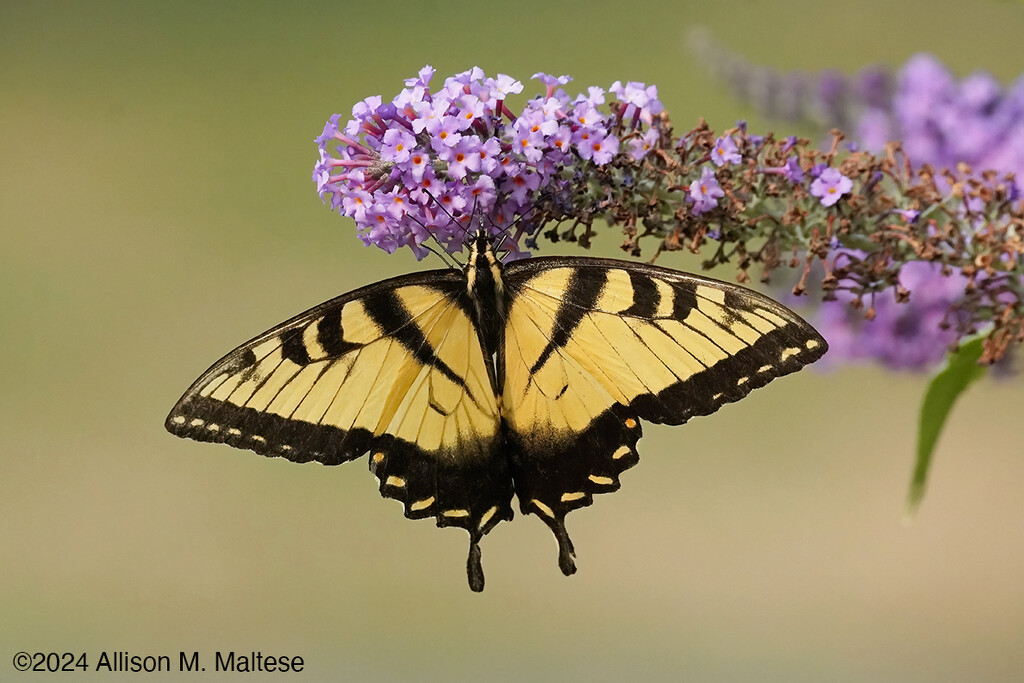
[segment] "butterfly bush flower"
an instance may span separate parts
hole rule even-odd
[[[389,102],[376,95],[353,106],[351,120],[339,128],[340,115],[331,116],[317,142],[321,156],[312,174],[321,198],[335,210],[355,220],[360,240],[390,252],[409,246],[420,259],[428,252],[427,241],[436,240],[450,253],[462,249],[474,215],[495,234],[508,231],[501,245],[508,258],[526,255],[519,240],[532,244],[542,221],[572,218],[559,207],[560,197],[580,192],[579,178],[594,178],[621,153],[621,140],[628,139],[628,159],[639,163],[657,144],[657,131],[649,127],[662,108],[653,85],[615,83],[610,90],[617,100],[606,104],[606,90],[594,87],[572,99],[563,89],[572,79],[539,73],[532,77],[544,85],[544,93],[529,100],[517,115],[509,106],[508,98],[523,91],[523,83],[504,74],[490,79],[478,67],[448,78],[438,87],[434,87],[434,71],[428,65]],[[584,193],[594,205],[606,198],[594,179]]]
[[[810,193],[814,196],[819,197],[822,205],[828,207],[837,203],[842,196],[850,192],[853,186],[852,181],[834,168],[825,168],[811,184]]]
[[[509,100],[525,89],[521,82],[504,74],[492,79],[475,67],[435,86],[433,70],[426,66],[390,103],[377,95],[355,105],[348,123],[332,115],[317,142],[321,154],[312,174],[321,197],[331,208],[354,220],[360,240],[391,252],[407,246],[422,258],[434,242],[456,253],[480,223],[498,237],[505,260],[528,256],[542,238],[590,246],[596,223],[620,227],[623,250],[636,257],[653,239],[657,255],[682,248],[706,254],[705,267],[735,263],[741,283],[756,263],[765,282],[783,266],[799,269],[794,293],[820,292],[825,302],[819,320],[837,358],[860,359],[867,354],[899,367],[920,367],[937,359],[951,342],[988,327],[983,360],[990,363],[1004,356],[1011,342],[1024,340],[1024,243],[1024,203],[1013,177],[963,164],[940,170],[913,160],[899,144],[889,143],[879,151],[845,144],[837,131],[823,150],[801,138],[749,133],[744,122],[717,134],[703,122],[677,136],[652,85],[616,82],[606,90],[592,86],[573,97],[564,91],[570,77],[534,74],[542,92],[515,108]],[[885,78],[858,91],[833,72],[811,95],[839,98],[823,109],[841,115],[857,95],[881,108],[889,89]],[[990,89],[971,87],[972,101],[992,101]],[[950,92],[944,80],[936,92]]]
[[[735,142],[731,136],[724,136],[717,139],[711,155],[711,159],[715,166],[720,167],[737,163],[742,159],[738,151]]]
[[[692,211],[694,215],[699,215],[714,209],[718,203],[718,199],[725,195],[716,178],[714,171],[709,167],[705,166],[702,170],[700,178],[691,184],[689,194],[693,204]]]

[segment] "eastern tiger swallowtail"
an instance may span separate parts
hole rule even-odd
[[[825,340],[800,317],[769,298],[739,286],[636,262],[580,257],[542,257],[501,264],[483,230],[474,239],[465,271],[450,269],[401,276],[364,287],[324,303],[254,338],[218,361],[186,391],[165,421],[173,435],[230,445],[298,462],[343,463],[367,454],[382,495],[402,501],[407,518],[434,517],[438,526],[458,526],[469,532],[468,578],[474,592],[484,587],[479,540],[501,521],[513,519],[513,492],[523,514],[535,513],[551,528],[559,545],[559,566],[566,576],[575,572],[575,551],[563,523],[567,512],[591,504],[595,494],[618,490],[620,473],[637,463],[642,419],[675,425],[707,413],[819,358],[828,349]]]

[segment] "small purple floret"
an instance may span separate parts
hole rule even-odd
[[[711,154],[711,160],[717,167],[721,167],[732,164],[739,163],[742,159],[735,142],[730,134],[717,139]]]
[[[690,184],[689,195],[693,202],[692,211],[693,215],[700,215],[717,207],[718,199],[725,195],[718,182],[713,169],[706,165],[702,170],[700,179]]]
[[[854,185],[851,179],[841,174],[837,169],[829,167],[824,169],[810,185],[810,194],[819,198],[822,205],[827,207],[836,204],[843,195],[849,193]]]

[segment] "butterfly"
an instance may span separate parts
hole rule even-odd
[[[388,279],[334,298],[265,332],[221,358],[188,389],[168,415],[165,426],[174,435],[251,450],[263,455],[334,466],[366,455],[382,496],[400,501],[408,518],[434,518],[438,527],[459,526],[469,532],[468,579],[473,592],[484,588],[480,540],[500,522],[513,519],[513,494],[523,514],[535,514],[551,529],[558,543],[560,569],[566,576],[576,572],[575,551],[564,524],[568,512],[591,504],[595,495],[618,490],[620,473],[637,463],[642,420],[677,425],[746,396],[750,391],[818,359],[828,350],[825,340],[804,320],[777,302],[743,287],[647,264],[586,257],[540,257],[502,263],[486,230],[473,237],[466,268],[429,271]]]

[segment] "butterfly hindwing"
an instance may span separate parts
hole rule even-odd
[[[560,566],[567,575],[575,570],[572,545],[563,525],[567,512],[591,503],[594,494],[617,490],[619,473],[638,462],[636,444],[641,434],[640,420],[679,425],[694,416],[705,415],[763,385],[820,357],[828,347],[817,332],[792,312],[764,296],[738,286],[657,267],[602,259],[542,258],[508,264],[505,276],[510,298],[504,345],[503,410],[517,495],[524,513],[537,513],[554,532],[560,546]]]
[[[382,495],[402,501],[408,518],[434,517],[439,526],[463,526],[471,535],[470,578],[482,587],[477,541],[499,521],[511,518],[512,483],[502,445],[500,419],[493,382],[470,311],[463,275],[456,271],[435,271],[377,283],[330,301],[284,323],[236,349],[208,370],[183,396],[167,418],[166,426],[172,433],[197,440],[219,442],[294,461],[339,464],[369,452],[369,466],[379,480]]]

